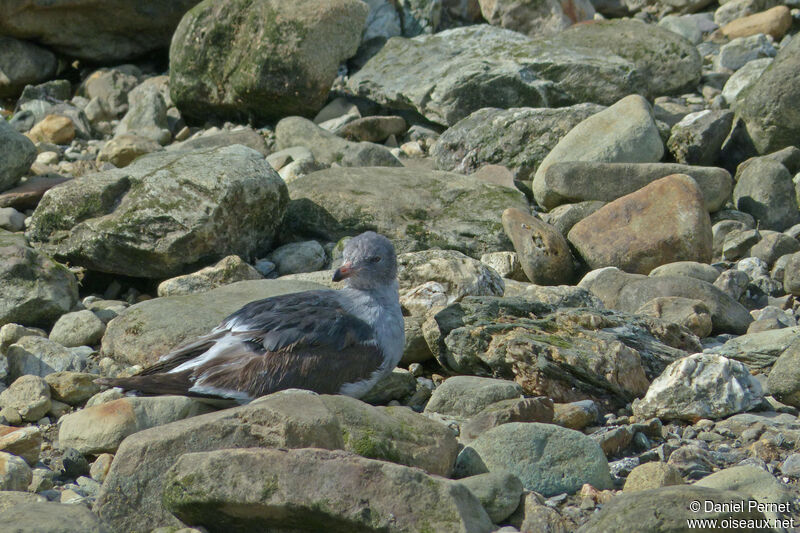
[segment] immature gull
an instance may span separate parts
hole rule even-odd
[[[404,344],[404,325],[399,301],[396,257],[393,245],[388,239],[374,232],[366,232],[351,239],[343,249],[343,265],[333,274],[333,281],[344,280],[346,286],[340,290],[314,290],[282,295],[251,302],[228,317],[210,333],[183,344],[160,358],[156,364],[129,378],[101,379],[98,383],[151,394],[176,394],[204,397],[233,399],[243,404],[263,395],[290,388],[300,388],[327,394],[342,394],[358,398],[366,394],[381,377],[392,371],[401,358]]]

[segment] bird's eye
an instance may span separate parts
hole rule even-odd
[[[381,261],[381,257],[379,256],[373,256],[369,258],[368,261],[372,263],[377,263]]]

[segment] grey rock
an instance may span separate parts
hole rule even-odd
[[[57,320],[52,329],[49,336],[50,340],[67,347],[84,346],[92,346],[98,344],[105,331],[106,325],[91,311],[87,310],[83,310],[64,314]]]
[[[675,33],[682,36],[691,43],[695,45],[699,44],[703,38],[703,29],[700,22],[697,17],[690,15],[679,16],[675,15],[668,15],[658,20],[658,25]]]
[[[225,131],[213,134],[203,135],[189,139],[185,141],[169,145],[167,150],[200,150],[211,148],[229,146],[237,144],[249,147],[265,156],[270,155],[263,136],[254,129],[247,127],[243,127],[229,131]]]
[[[719,54],[715,60],[715,66],[719,69],[723,69],[738,70],[746,64],[751,61],[767,57],[774,57],[777,53],[775,49],[764,34],[757,34],[747,37],[742,37],[736,38],[721,47]]]
[[[640,491],[622,495],[614,499],[606,505],[578,530],[581,533],[622,533],[630,530],[631,524],[645,531],[666,531],[685,528],[688,519],[708,519],[764,520],[764,513],[754,510],[750,511],[745,507],[743,511],[729,510],[703,511],[697,512],[689,511],[689,504],[695,501],[712,501],[716,502],[747,501],[747,496],[741,493],[703,487],[679,485]],[[657,511],[657,509],[671,509],[666,513]]]
[[[671,465],[657,461],[641,464],[634,468],[627,477],[625,483],[623,490],[626,493],[658,488],[666,486],[679,485],[684,484],[679,471]]]
[[[37,150],[31,141],[17,131],[5,119],[0,121],[0,144],[4,147],[0,156],[0,192],[14,187],[22,176],[27,173],[36,158]]]
[[[800,243],[797,239],[783,233],[763,231],[761,240],[750,249],[751,258],[757,258],[763,261],[766,267],[764,272],[760,275],[767,275],[779,257],[800,251]]]
[[[710,475],[696,482],[694,486],[715,488],[722,490],[733,491],[746,495],[762,504],[789,503],[794,499],[793,492],[785,485],[780,482],[768,471],[752,465],[746,465],[726,468]],[[783,518],[781,514],[773,511],[765,510],[765,515],[772,520]]]
[[[416,391],[417,385],[416,378],[408,371],[400,368],[396,368],[388,374],[379,380],[370,391],[365,394],[361,399],[363,402],[375,405],[384,405],[392,401],[403,401],[408,399]]]
[[[700,338],[709,336],[713,328],[710,312],[707,306],[700,300],[677,297],[657,297],[641,306],[636,313],[650,316],[678,324],[685,327]]]
[[[754,216],[760,223],[760,228],[781,231],[792,226],[800,221],[800,214],[791,175],[783,165],[774,160],[763,158],[755,158],[742,165],[737,173],[737,182],[733,192],[733,200],[737,208]]]
[[[471,174],[486,164],[500,164],[512,171],[516,179],[523,180],[529,179],[540,163],[564,135],[580,122],[605,108],[599,105],[584,103],[567,107],[555,108],[515,108],[509,109],[487,108],[478,110],[454,124],[441,135],[431,149],[431,154],[439,169]]]
[[[550,424],[532,423],[509,423],[491,429],[466,446],[459,454],[456,465],[456,475],[461,477],[505,470],[517,476],[527,490],[533,490],[545,496],[552,496],[565,492],[576,492],[585,482],[600,490],[612,487],[612,483],[607,461],[599,445],[590,438],[579,432]]]
[[[350,121],[336,132],[338,135],[354,141],[361,141],[378,143],[383,142],[392,135],[397,136],[401,136],[407,129],[406,121],[401,116],[368,116]]]
[[[795,339],[780,355],[775,362],[769,375],[767,382],[767,388],[769,393],[783,403],[797,407],[800,406],[800,372],[798,372],[798,360],[800,360],[800,344]],[[796,330],[799,328],[785,328],[788,329]]]
[[[650,106],[645,99],[637,95],[632,95],[624,98],[608,108],[584,120],[567,133],[544,159],[535,174],[532,183],[533,192],[537,202],[544,207],[554,207],[553,203],[548,200],[548,189],[544,176],[548,167],[555,163],[565,161],[618,162],[640,163],[645,162],[656,162],[662,158],[664,146],[655,124]]]
[[[718,332],[744,333],[752,320],[747,309],[715,286],[702,280],[681,276],[661,276],[651,277],[625,273],[614,268],[606,268],[589,272],[577,285],[589,290],[602,301],[606,307],[633,313],[645,303],[654,298],[664,296],[677,296],[701,300],[707,305],[711,313],[714,330]]]
[[[67,268],[28,246],[23,237],[0,230],[0,325],[13,322],[33,326],[49,326],[62,314],[70,310],[77,301],[78,289],[76,278]]]
[[[12,232],[17,232],[24,229],[24,223],[26,216],[15,209],[10,207],[0,208],[0,229],[6,230]]]
[[[457,442],[450,429],[404,407],[373,407],[345,396],[320,396],[303,391],[285,391],[264,398],[245,406],[200,416],[139,432],[123,441],[97,500],[95,510],[100,517],[109,521],[115,530],[147,533],[157,526],[178,525],[178,521],[162,506],[162,490],[167,469],[186,453],[232,448],[317,448],[353,451],[371,459],[387,460],[408,466],[417,466],[432,474],[447,476],[451,471],[457,452]]]
[[[526,281],[527,279],[521,265],[517,252],[491,252],[481,256],[480,261],[493,269],[504,278],[520,281]]]
[[[102,120],[107,120],[122,117],[128,110],[128,93],[138,85],[141,72],[138,68],[132,65],[123,65],[115,68],[98,69],[89,75],[84,81],[79,89],[78,94],[84,96],[90,100],[85,111],[93,123]]]
[[[168,45],[173,32],[184,13],[198,0],[182,0],[175,2],[162,2],[151,0],[135,5],[119,0],[105,3],[97,8],[89,6],[75,0],[61,0],[50,2],[45,6],[32,6],[21,0],[14,0],[3,5],[0,11],[0,34],[36,41],[59,53],[91,62],[105,63],[132,58]]]
[[[15,533],[37,533],[44,530],[50,533],[109,533],[113,531],[88,508],[84,505],[64,504],[45,502],[35,502],[22,504],[6,510],[0,511],[0,519],[6,524],[13,524]]]
[[[694,354],[671,364],[650,386],[644,399],[633,401],[633,410],[635,415],[644,419],[655,417],[670,420],[696,420],[702,418],[716,419],[752,409],[762,402],[762,393],[760,383],[752,377],[747,366],[742,363],[714,354]]]
[[[417,469],[364,458],[347,452],[309,449],[294,450],[244,449],[191,453],[181,456],[165,477],[163,493],[165,507],[184,523],[204,526],[212,530],[232,529],[244,531],[256,528],[270,531],[296,529],[299,523],[303,529],[325,530],[334,533],[375,530],[420,531],[429,527],[438,532],[488,533],[493,530],[492,523],[478,500],[465,485],[430,476]],[[398,506],[398,497],[402,498],[403,505]],[[321,478],[329,483],[318,483]],[[209,483],[213,479],[222,483]]]
[[[734,107],[740,95],[748,88],[757,81],[766,68],[772,63],[774,59],[769,57],[750,61],[733,73],[724,86],[721,93],[727,103]]]
[[[321,270],[325,265],[327,258],[325,251],[317,241],[308,241],[286,244],[276,249],[267,256],[267,259],[275,264],[279,275],[283,275]]]
[[[210,116],[231,120],[254,119],[264,121],[291,115],[313,115],[323,106],[340,63],[356,52],[369,9],[364,3],[354,0],[339,0],[323,3],[309,1],[287,4],[277,1],[253,3],[244,1],[228,4],[206,1],[199,4],[183,18],[174,33],[170,49],[170,88],[172,99],[185,117],[203,120]]]
[[[470,490],[478,499],[493,523],[497,524],[501,523],[506,519],[516,510],[520,503],[520,499],[524,491],[522,483],[516,476],[510,473],[497,471],[480,474],[462,479],[459,482]]]
[[[31,469],[22,458],[16,456],[5,452],[0,452],[0,491],[25,491],[30,483],[32,478]]]
[[[603,207],[607,203],[599,200],[593,200],[579,202],[559,205],[548,212],[540,215],[543,221],[555,227],[562,235],[566,236],[574,225]],[[552,172],[554,168],[559,168],[563,165],[572,165],[572,163],[557,163],[548,170]],[[588,162],[587,166],[593,165]],[[576,164],[581,165],[581,163]]]
[[[136,304],[123,311],[109,323],[102,341],[102,354],[132,365],[149,366],[156,362],[158,357],[189,338],[204,334],[219,324],[225,317],[251,301],[287,293],[321,288],[318,284],[303,282],[291,282],[279,280],[255,280],[232,283],[206,292],[153,299]]]
[[[115,130],[115,136],[131,134],[157,142],[162,145],[167,145],[172,138],[167,120],[167,106],[158,88],[150,84],[140,84],[128,93],[128,99],[129,107],[127,112],[120,121]]]
[[[523,283],[513,284],[507,281],[504,296],[513,296],[522,297],[528,300],[552,305],[556,308],[569,307],[586,307],[600,309],[604,308],[602,302],[587,290],[579,287],[566,285],[556,286],[543,286],[530,283]]]
[[[63,371],[49,374],[44,377],[50,388],[52,399],[66,403],[70,405],[77,405],[81,404],[100,391],[100,386],[94,383],[98,375],[86,373],[69,371]]]
[[[738,100],[736,108],[737,113],[743,118],[747,132],[758,152],[764,154],[795,145],[800,129],[798,118],[799,110],[790,102],[797,102],[800,86],[797,82],[800,70],[800,39],[793,39],[789,44],[783,47],[775,60]]]
[[[301,146],[308,148],[317,162],[329,165],[335,163],[347,167],[375,166],[398,167],[402,166],[399,160],[384,146],[366,142],[356,143],[344,139],[319,127],[311,121],[300,117],[289,117],[280,121],[276,127],[276,142],[279,149]]]
[[[695,46],[682,37],[662,27],[630,19],[597,21],[591,24],[583,24],[575,25],[554,37],[552,42],[557,46],[578,46],[592,49],[602,53],[617,55],[632,62],[644,80],[643,87],[637,87],[637,92],[651,99],[661,95],[677,94],[694,89],[700,80],[702,60]]]
[[[402,358],[400,364],[404,366],[416,363],[422,363],[434,357],[425,340],[422,330],[422,324],[425,320],[425,316],[410,316],[404,318],[405,345]]]
[[[781,466],[781,471],[783,474],[797,478],[800,477],[800,453],[793,453],[787,457]]]
[[[231,255],[223,259],[217,263],[193,273],[165,280],[158,285],[157,293],[159,297],[172,296],[202,292],[240,281],[261,279],[264,277],[257,270],[242,260],[239,256]]]
[[[713,165],[718,158],[723,143],[730,131],[734,116],[733,112],[725,110],[706,110],[688,114],[672,128],[670,137],[666,144],[678,163],[692,165]]]
[[[799,327],[793,327],[782,329],[751,333],[730,339],[721,346],[713,349],[713,352],[728,358],[737,360],[746,364],[754,370],[764,371],[772,367],[781,354],[787,350],[800,331]]]
[[[693,166],[670,163],[612,163],[589,161],[564,161],[551,164],[540,178],[539,204],[546,208],[552,209],[561,204],[588,201],[598,201],[609,202],[633,192],[660,178],[675,174],[685,174],[691,176],[703,192],[704,204],[708,212],[715,212],[722,208],[729,199],[733,186],[733,181],[729,173],[722,168]]]
[[[9,376],[13,379],[26,375],[33,375],[43,377],[54,372],[59,372],[68,370],[79,371],[86,369],[87,363],[85,355],[71,350],[52,340],[38,336],[25,336],[10,345],[6,351],[6,355],[9,365]]]
[[[517,384],[511,381],[473,376],[453,376],[445,381],[435,389],[425,409],[425,413],[436,413],[447,416],[464,418],[474,416],[493,403],[512,398],[521,398],[523,389]]]
[[[49,411],[51,404],[50,389],[46,382],[40,377],[32,375],[24,375],[13,381],[9,387],[0,394],[0,407],[7,419],[11,413],[18,417],[16,421],[18,425],[20,420],[26,422],[36,422]]]
[[[784,289],[786,292],[795,296],[800,296],[800,253],[795,253],[788,260],[785,267],[785,271],[783,283]]]
[[[6,98],[18,96],[26,85],[33,85],[47,80],[55,75],[58,64],[55,55],[48,50],[26,41],[19,40],[9,37],[0,37],[0,97]]]
[[[39,247],[64,260],[96,270],[140,277],[162,278],[178,274],[187,266],[233,254],[247,257],[268,250],[274,238],[288,199],[285,184],[259,153],[241,145],[193,152],[160,152],[141,157],[123,170],[116,169],[94,174],[56,189],[41,202],[34,213],[27,235]],[[188,180],[195,185],[191,187],[182,185]],[[141,232],[142,226],[150,228],[148,232]]]
[[[631,62],[613,54],[599,53],[589,47],[555,46],[550,41],[534,40],[512,31],[485,25],[451,29],[432,35],[411,39],[393,38],[348,81],[348,88],[356,94],[367,97],[392,108],[414,110],[433,122],[450,126],[473,112],[485,107],[561,107],[588,101],[607,105],[636,90],[642,84],[640,74]],[[570,77],[562,77],[559,72],[565,70],[570,72]]]
[[[553,422],[554,408],[552,400],[544,397],[534,398],[511,398],[491,403],[477,414],[461,425],[460,439],[463,443],[473,440],[486,431],[500,425],[512,422],[536,422],[549,423]]]
[[[370,229],[390,237],[399,253],[431,248],[454,249],[476,258],[487,252],[509,250],[510,244],[501,230],[500,215],[506,207],[528,208],[523,193],[505,187],[486,183],[472,177],[440,171],[423,171],[411,168],[330,168],[301,177],[288,185],[292,199],[282,229],[282,235],[296,241],[311,238],[332,241]]]

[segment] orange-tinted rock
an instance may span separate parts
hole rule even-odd
[[[790,28],[792,23],[792,18],[790,10],[787,6],[781,5],[768,10],[744,17],[739,18],[730,22],[721,28],[720,32],[730,39],[745,37],[761,33],[771,35],[775,40],[780,40]]]
[[[75,138],[75,127],[73,122],[70,118],[59,115],[48,115],[34,126],[27,135],[33,142],[43,142],[61,145],[68,144]]]
[[[712,255],[712,236],[710,218],[704,207],[703,196],[695,181],[687,175],[678,174],[659,179],[637,191],[613,201],[576,224],[568,234],[569,241],[573,244],[590,268],[595,269],[610,266],[617,267],[627,272],[647,274],[654,268],[663,264],[680,261],[710,262]]]

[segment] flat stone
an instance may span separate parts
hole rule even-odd
[[[150,153],[163,150],[161,145],[157,141],[129,133],[119,135],[105,143],[103,147],[100,151],[97,158],[97,163],[108,162],[119,168],[127,166],[140,156]]]
[[[626,479],[623,491],[627,493],[635,492],[668,486],[685,484],[678,470],[674,467],[665,463],[659,462],[650,462],[639,465],[633,469]]]
[[[772,36],[776,41],[780,41],[791,26],[792,22],[792,17],[789,7],[784,5],[780,5],[770,9],[731,21],[720,28],[720,32],[730,39],[749,36],[759,34],[767,34]]]
[[[7,524],[14,524],[14,531],[21,533],[35,533],[41,531],[47,531],[51,533],[110,533],[114,530],[108,527],[103,521],[97,518],[87,506],[46,502],[42,503],[36,502],[23,504],[0,512],[0,520]]]
[[[159,297],[183,295],[203,292],[240,281],[264,279],[262,275],[255,269],[235,254],[224,258],[215,264],[192,273],[165,280],[158,285],[157,292]]]
[[[464,441],[473,440],[485,431],[506,423],[515,422],[534,422],[551,423],[553,419],[553,402],[549,398],[541,397],[534,398],[511,398],[491,403],[461,426],[460,438]]]
[[[537,202],[544,206],[553,206],[547,199],[548,188],[544,176],[547,169],[554,163],[565,161],[648,163],[659,161],[664,153],[664,145],[658,132],[649,103],[640,95],[631,95],[620,100],[608,108],[585,119],[566,134],[542,161],[536,172],[532,181],[532,189]]]
[[[472,376],[455,376],[446,380],[435,389],[426,407],[424,412],[459,417],[468,417],[476,415],[493,403],[512,398],[518,398],[522,396],[522,388],[517,384],[510,381]]]
[[[713,328],[712,319],[708,307],[700,300],[677,297],[659,297],[651,300],[638,309],[636,313],[655,317],[669,322],[673,322],[685,327],[700,338],[709,336]]]

